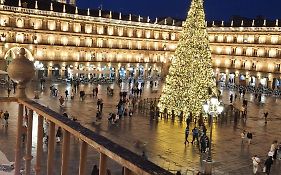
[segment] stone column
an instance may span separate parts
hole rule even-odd
[[[20,174],[20,169],[21,153],[21,142],[22,134],[23,118],[23,104],[19,104],[18,111],[17,129],[16,141],[15,156],[15,174]]]
[[[43,150],[43,116],[38,116],[38,123],[37,140],[37,144],[36,159],[36,163],[35,167],[36,175],[40,175],[41,165],[41,158]]]
[[[48,144],[48,151],[47,168],[47,175],[51,175],[55,174],[53,173],[54,167],[53,169],[54,161],[54,155],[55,139],[55,123],[54,123],[50,121],[49,120],[50,124],[49,122],[49,127]]]
[[[26,154],[25,159],[26,163],[25,161],[25,172],[26,174],[30,174],[30,170],[32,157],[31,153],[32,147],[32,134],[33,118],[33,110],[29,110],[28,116],[28,120],[27,137]]]
[[[80,156],[79,171],[79,175],[85,175],[86,166],[87,154],[88,144],[86,142],[82,141],[80,148]]]
[[[68,169],[69,159],[70,145],[69,147],[70,143],[70,134],[69,132],[65,130],[64,132],[63,139],[63,143],[62,158],[62,162],[61,175],[68,175]]]
[[[106,175],[106,166],[107,156],[105,154],[101,153],[100,154],[99,169],[99,175]]]

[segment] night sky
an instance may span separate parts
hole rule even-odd
[[[187,10],[190,4],[190,0],[77,0],[77,6],[80,8],[92,8],[96,9],[100,7],[101,3],[103,9],[108,10],[129,14],[130,13],[143,16],[150,16],[151,18],[160,17],[165,17],[170,16],[179,19],[185,19]],[[257,16],[262,16],[268,19],[272,19],[281,18],[281,0],[205,0],[205,4],[206,14],[207,20],[229,20],[232,16],[237,15],[250,18],[254,18]]]

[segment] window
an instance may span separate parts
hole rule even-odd
[[[79,23],[74,23],[73,27],[73,31],[77,33],[81,32],[81,24]]]
[[[275,67],[275,71],[280,71],[280,64],[276,64]]]
[[[92,33],[92,25],[90,24],[86,24],[85,27],[85,33]]]
[[[61,23],[61,30],[64,31],[68,31],[69,25],[69,23],[64,21],[62,22]]]

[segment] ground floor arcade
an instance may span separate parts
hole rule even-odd
[[[244,86],[263,87],[273,89],[280,89],[281,87],[281,75],[279,74],[270,73],[266,72],[260,72],[243,70],[227,69],[215,68],[214,73],[215,71],[215,75],[217,82],[223,85],[230,84],[242,85]]]

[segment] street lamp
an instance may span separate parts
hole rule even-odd
[[[211,122],[210,134],[209,145],[208,157],[206,161],[205,168],[205,174],[207,175],[211,175],[212,173],[212,151],[211,147],[212,143],[212,135],[213,121],[213,117],[218,115],[221,114],[224,108],[222,104],[218,99],[216,96],[212,96],[210,100],[209,100],[203,105],[203,109],[205,113],[206,113],[210,116]]]

